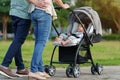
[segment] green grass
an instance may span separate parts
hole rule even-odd
[[[120,65],[120,41],[112,41],[108,40],[110,41],[102,41],[98,43],[96,43],[92,46],[94,47],[91,47],[92,56],[94,61],[94,62],[98,63],[97,62],[103,65]],[[24,62],[26,67],[30,68],[31,56],[32,58],[34,46],[34,41],[32,40],[29,41],[27,40],[22,47],[23,56]],[[52,41],[49,41],[46,46],[44,52],[43,56],[43,60],[44,64],[49,64],[50,62],[51,56],[54,46],[52,45]],[[0,41],[0,63],[1,63],[9,46],[11,42],[12,41]],[[56,50],[54,57],[54,61],[57,61],[58,59],[58,51]],[[63,65],[59,64],[53,64],[57,67],[67,67],[66,65],[62,64]],[[10,66],[12,68],[16,68],[14,62],[14,60]],[[91,65],[89,64],[85,63],[87,64],[83,64],[80,66],[87,66]]]

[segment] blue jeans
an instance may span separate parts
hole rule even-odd
[[[42,54],[44,50],[44,48],[48,39],[51,27],[52,18],[51,15],[42,10],[36,9],[31,13],[31,18],[34,28],[35,42],[33,55],[31,63],[31,72],[36,72],[41,71],[39,72],[44,72],[44,68],[42,60]]]
[[[31,20],[27,19],[23,19],[18,17],[12,16],[11,15],[12,21],[12,26],[14,34],[14,38],[6,54],[2,63],[3,66],[8,67],[9,67],[10,63],[11,64],[13,57],[15,59],[15,63],[17,67],[17,70],[20,70],[25,68],[23,62],[21,50],[21,47],[25,40],[28,34],[31,22]]]

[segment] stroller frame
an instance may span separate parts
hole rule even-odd
[[[50,67],[49,65],[45,65],[45,70],[50,76],[54,76],[56,71],[55,65],[54,67],[53,64],[69,64],[69,65],[66,70],[66,73],[67,77],[72,77],[72,76],[76,78],[78,78],[80,75],[80,69],[78,65],[79,64],[87,63],[91,63],[92,64],[91,68],[91,72],[92,74],[96,74],[96,73],[100,75],[101,74],[102,74],[103,69],[102,65],[101,65],[97,63],[95,64],[92,57],[90,47],[90,45],[93,46],[92,41],[93,36],[92,36],[89,37],[86,31],[86,29],[83,25],[82,22],[78,16],[73,10],[69,9],[74,15],[78,20],[79,22],[82,26],[85,32],[84,31],[84,35],[82,39],[79,43],[78,45],[72,46],[66,46],[68,47],[63,46],[59,46],[59,60],[58,62],[54,62],[53,59],[55,52],[55,51],[58,46],[55,46],[52,53],[50,63]],[[78,56],[80,52],[81,51],[86,51],[86,53],[84,57],[81,58],[85,60],[81,61],[83,60],[78,60]],[[55,30],[58,36],[61,34],[57,31],[57,30],[53,22],[52,23],[53,27]],[[70,59],[66,58],[68,57],[68,54],[70,58],[71,57]],[[84,45],[82,44],[85,43]],[[90,61],[87,60],[89,59]],[[91,37],[91,40],[90,38]]]

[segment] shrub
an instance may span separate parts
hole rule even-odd
[[[109,35],[103,35],[102,38],[104,40],[116,40],[120,41],[120,34],[111,34]]]

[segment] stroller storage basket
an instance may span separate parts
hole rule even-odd
[[[75,58],[75,54],[77,50],[78,46],[73,46],[65,47],[59,46],[59,61],[62,62],[72,62],[73,63]]]

